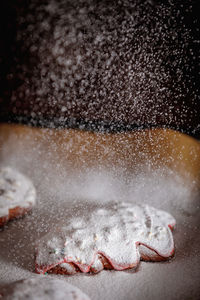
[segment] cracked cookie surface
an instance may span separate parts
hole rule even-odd
[[[36,200],[36,191],[31,180],[24,175],[14,169],[10,167],[2,167],[0,170],[0,226],[2,226],[10,220],[24,215],[26,212],[30,211],[35,204]]]
[[[79,289],[63,280],[50,278],[41,275],[36,277],[18,281],[14,283],[3,289],[2,293],[3,299],[8,300],[27,300],[25,299],[34,300],[66,300],[64,299],[71,300],[90,300],[88,296]]]
[[[66,215],[66,218],[59,223],[54,230],[45,235],[38,243],[36,250],[36,273],[43,273],[48,272],[66,274],[74,274],[78,272],[91,272],[96,273],[104,269],[109,269],[122,270],[137,267],[140,260],[160,261],[169,259],[174,253],[174,243],[171,230],[175,227],[175,219],[168,213],[164,211],[156,209],[147,205],[135,206],[130,203],[110,203],[104,206],[91,208],[87,210],[86,208],[73,215]]]

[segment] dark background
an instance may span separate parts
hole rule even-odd
[[[199,70],[199,1],[99,1],[95,0],[63,1],[37,1],[11,0],[1,3],[0,30],[0,121],[29,123],[36,126],[60,127],[58,126],[97,130],[116,131],[150,127],[167,127],[177,129],[195,136],[200,137]]]

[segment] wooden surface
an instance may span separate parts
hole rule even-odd
[[[39,155],[54,166],[59,165],[70,165],[73,169],[82,168],[102,167],[113,168],[118,166],[122,169],[132,171],[143,165],[153,170],[160,167],[168,167],[182,176],[194,180],[200,180],[200,143],[196,140],[184,134],[171,130],[158,129],[134,131],[127,133],[106,134],[70,129],[47,129],[33,128],[28,126],[5,124],[0,124],[0,140],[1,146],[14,143],[16,147],[15,149],[7,147],[6,153],[16,151],[20,151],[21,147],[25,151],[29,152],[35,148],[35,152],[39,151]],[[5,153],[1,151],[1,159]]]

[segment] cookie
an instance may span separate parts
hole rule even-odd
[[[23,216],[25,213],[30,211],[34,205],[36,200],[36,191],[31,181],[27,177],[15,170],[9,167],[2,167],[0,170],[0,226],[2,226],[10,220],[16,218]]]
[[[88,296],[84,294],[81,290],[63,280],[56,279],[50,278],[46,276],[38,276],[36,277],[18,281],[14,283],[3,289],[2,294],[3,299],[8,300],[27,300],[25,299],[34,300],[67,300],[90,300]]]
[[[174,243],[171,230],[175,227],[175,219],[168,213],[154,208],[147,205],[135,206],[130,203],[110,203],[109,205],[101,207],[94,207],[82,210],[72,215],[67,215],[52,232],[47,233],[38,243],[36,250],[36,272],[41,273],[50,272],[50,273],[73,274],[80,272],[91,272],[96,273],[104,269],[109,269],[122,270],[137,267],[140,260],[160,261],[169,259],[174,253]]]

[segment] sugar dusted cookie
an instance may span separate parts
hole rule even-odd
[[[53,300],[89,300],[89,297],[80,290],[74,286],[62,280],[50,278],[41,275],[34,278],[30,278],[25,280],[18,281],[10,285],[6,288],[4,288],[2,293],[3,299],[8,300]]]
[[[0,226],[2,226],[10,220],[24,215],[27,212],[31,210],[35,203],[36,197],[36,192],[34,187],[31,181],[27,177],[15,170],[9,167],[0,168]]]
[[[160,261],[169,259],[174,253],[174,244],[171,230],[175,225],[175,219],[168,213],[154,208],[147,205],[143,206],[135,206],[130,203],[111,203],[107,206],[84,209],[78,214],[70,215],[61,221],[54,230],[43,237],[38,243],[36,251],[36,273],[43,273],[48,272],[66,274],[74,274],[78,272],[91,272],[96,273],[104,269],[109,269],[122,270],[136,267],[140,260]]]

